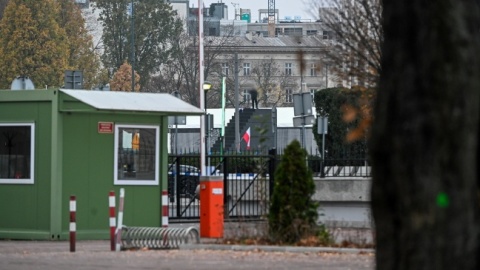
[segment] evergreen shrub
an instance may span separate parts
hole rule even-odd
[[[317,235],[318,203],[311,199],[315,191],[315,185],[313,180],[312,173],[306,166],[306,151],[302,149],[298,141],[294,140],[285,150],[281,161],[275,172],[275,182],[268,216],[269,230],[269,235],[272,241],[283,243],[294,243],[305,237],[312,235]]]

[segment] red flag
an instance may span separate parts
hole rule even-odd
[[[242,138],[247,144],[247,148],[245,149],[250,150],[250,126],[245,133]]]

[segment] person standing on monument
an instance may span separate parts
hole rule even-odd
[[[253,89],[249,91],[249,93],[251,97],[252,105],[252,109],[258,109],[258,100],[257,98],[258,94],[257,90]]]

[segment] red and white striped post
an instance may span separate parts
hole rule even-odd
[[[75,252],[76,246],[76,198],[73,194],[70,197],[70,222],[69,226],[70,236],[70,252]]]
[[[169,216],[168,197],[168,192],[167,190],[163,190],[162,193],[162,227],[168,227],[169,220]]]
[[[119,205],[118,214],[118,218],[116,234],[116,251],[120,251],[121,243],[121,233],[123,220],[124,200],[125,192],[124,188],[121,188],[120,191]]]
[[[115,200],[115,193],[114,191],[110,191],[109,194],[109,219],[110,233],[111,251],[115,251],[115,232],[116,228],[115,209],[116,205]]]
[[[167,229],[169,220],[168,218],[169,216],[168,197],[168,192],[167,190],[163,190],[162,193],[162,227]],[[163,240],[164,244],[162,245],[167,246],[168,238],[168,232],[165,232]]]

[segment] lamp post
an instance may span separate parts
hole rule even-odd
[[[131,82],[132,92],[135,92],[135,49],[134,51],[135,43],[135,34],[134,11],[134,2],[135,1],[131,0],[131,40],[132,38],[131,45],[131,64],[132,72],[131,77],[132,75]]]
[[[199,94],[200,96],[199,101],[200,105],[200,109],[205,109],[203,83],[204,85],[204,68],[203,64],[204,58],[203,35],[203,10],[202,8],[203,4],[203,0],[198,0],[198,38],[199,60],[199,74],[198,72],[199,80]],[[201,116],[200,121],[200,155],[201,175],[204,176],[206,175],[205,160],[205,137],[204,139],[205,131],[205,118]]]
[[[208,156],[210,147],[210,143],[209,136],[210,125],[209,116],[207,112],[207,92],[211,89],[212,85],[210,82],[206,81],[205,80],[202,87],[204,91],[204,96],[205,116],[205,125],[206,127],[205,132],[206,148],[205,152],[207,157],[208,165],[207,170],[210,170],[210,164]],[[208,172],[203,175],[210,175],[211,171],[208,171]]]

